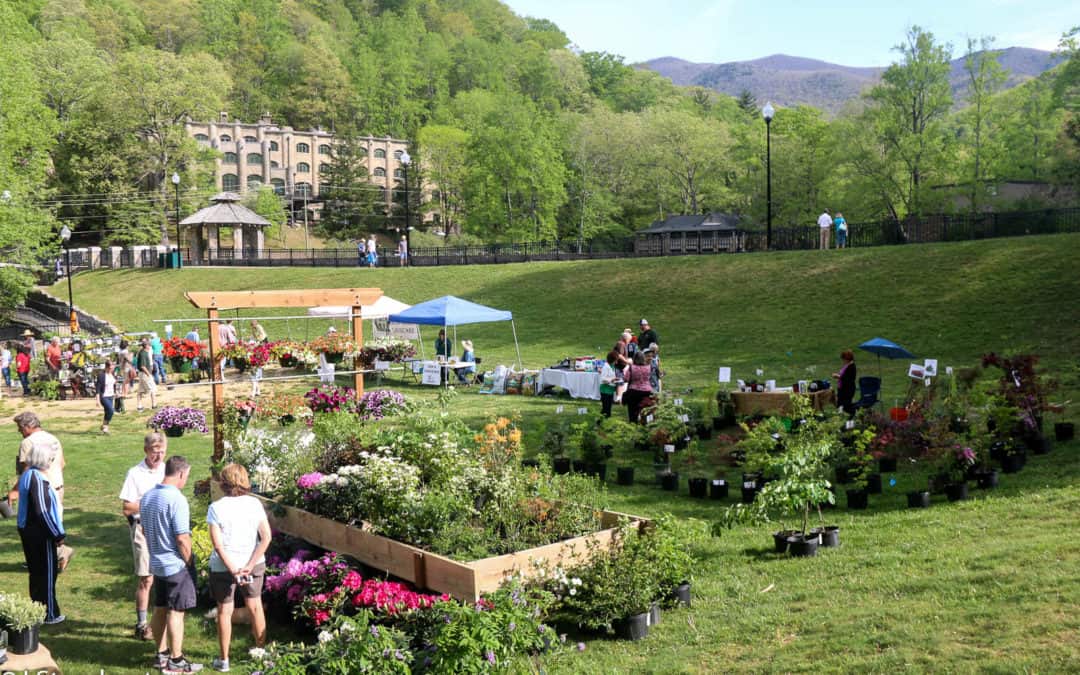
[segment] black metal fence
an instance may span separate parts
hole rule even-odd
[[[568,240],[510,243],[452,247],[414,247],[409,258],[409,265],[421,267],[431,266],[691,255],[766,250],[766,231],[756,227],[733,232],[720,243],[704,244],[701,235],[692,234],[659,242],[642,236],[588,241]],[[941,215],[903,221],[883,221],[849,224],[848,247],[862,247],[970,240],[1056,233],[1080,232],[1080,207],[971,215]],[[246,250],[239,256],[230,248],[203,253],[199,260],[193,259],[191,249],[181,251],[185,266],[305,267],[335,267],[364,266],[363,255],[355,248],[325,249],[274,249]],[[155,249],[103,249],[96,256],[84,249],[71,251],[72,271],[121,267],[157,267],[161,260],[161,253]],[[818,248],[819,228],[811,225],[803,227],[777,227],[772,230],[772,250],[802,250]],[[395,249],[378,250],[378,266],[398,268],[401,264]]]

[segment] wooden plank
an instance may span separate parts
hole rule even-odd
[[[363,345],[363,327],[362,308],[358,303],[351,307],[351,322],[352,336],[354,343],[359,350]],[[354,383],[355,396],[358,402],[364,393],[364,373],[359,371],[363,369],[358,365],[354,363]]]
[[[211,362],[213,435],[213,447],[212,460],[217,463],[224,455],[224,440],[221,430],[223,421],[222,416],[222,407],[224,403],[224,390],[222,365],[217,358],[217,354],[221,346],[219,332],[218,309],[208,309],[209,355]]]
[[[308,289],[241,291],[188,291],[184,295],[194,306],[203,309],[215,308],[215,310],[246,308],[333,306],[350,306],[371,305],[383,295],[382,290],[377,288],[352,288],[348,289]]]
[[[477,592],[481,593],[495,590],[500,587],[507,575],[518,574],[524,578],[533,578],[539,575],[540,567],[548,571],[558,566],[569,566],[589,560],[590,552],[589,542],[595,542],[601,549],[609,545],[616,529],[606,529],[587,535],[514,553],[484,559],[468,563],[469,568],[475,571]]]

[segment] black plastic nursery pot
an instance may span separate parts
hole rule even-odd
[[[929,491],[913,491],[907,493],[908,506],[911,508],[928,508],[931,503],[931,495]]]
[[[968,489],[966,481],[959,483],[950,483],[945,486],[945,492],[949,501],[958,501],[967,499],[968,495]]]
[[[678,491],[679,487],[679,474],[676,472],[671,472],[661,476],[661,487],[666,491]]]
[[[617,476],[616,481],[618,485],[625,486],[633,485],[634,481],[634,467],[619,467],[617,470]]]
[[[791,556],[796,557],[812,557],[816,556],[819,546],[819,537],[796,535],[788,538],[788,550]]]
[[[1059,442],[1066,442],[1071,440],[1074,438],[1075,432],[1074,423],[1070,422],[1058,422],[1054,424],[1055,439]]]
[[[531,468],[538,468],[540,464],[539,460],[533,459],[523,459],[521,462],[522,467]]]
[[[712,436],[712,428],[703,424],[697,427],[697,435],[700,440],[711,440]]]
[[[689,478],[688,483],[689,493],[691,497],[704,499],[708,497],[709,487],[709,482],[707,478],[697,477],[699,478]]]
[[[749,504],[753,503],[760,488],[753,484],[744,483],[744,484],[741,490],[741,502],[745,504]]]
[[[725,417],[715,416],[712,419],[712,427],[714,431],[721,431],[724,427]]]
[[[868,494],[882,494],[882,477],[880,473],[868,474],[867,481],[867,486],[866,490]]]
[[[649,617],[649,627],[659,625],[661,618],[661,610],[659,602],[653,602],[650,608]]]
[[[999,483],[998,472],[995,470],[985,470],[977,472],[976,476],[977,484],[980,489],[992,489],[997,487]]]
[[[40,624],[27,629],[16,631],[8,630],[8,641],[7,650],[14,655],[27,655],[32,654],[38,650],[39,644],[39,636]]]
[[[802,532],[791,530],[784,530],[773,533],[774,547],[775,552],[780,553],[786,552],[788,548],[788,542],[790,538],[801,535]]]
[[[897,457],[880,457],[878,461],[879,473],[891,473],[897,471]]]
[[[688,582],[679,585],[673,590],[672,595],[677,604],[686,607],[690,607],[692,601],[691,588],[691,584]]]
[[[572,466],[572,472],[582,474],[586,473],[587,463],[583,460],[572,460],[571,464]]]
[[[729,486],[725,479],[714,479],[710,482],[709,489],[709,495],[712,500],[722,500],[727,498],[729,494]]]
[[[606,480],[607,468],[607,463],[597,463],[599,464],[587,463],[585,474],[599,478],[602,481]]]
[[[841,484],[845,484],[850,482],[850,471],[848,467],[836,467],[835,471],[836,483]]]
[[[868,493],[864,490],[846,490],[847,504],[848,509],[861,510],[868,508]]]
[[[840,544],[840,530],[839,526],[825,526],[811,529],[811,536],[819,536],[820,546],[825,547],[838,547]]]
[[[637,641],[643,639],[648,636],[650,621],[649,623],[650,613],[646,612],[641,614],[633,615],[624,619],[613,622],[613,628],[617,636],[621,639],[633,641]]]
[[[1049,453],[1052,448],[1052,442],[1049,437],[1044,436],[1040,434],[1027,442],[1034,455],[1044,455]]]
[[[1000,460],[1003,473],[1010,474],[1019,472],[1024,466],[1026,459],[1024,455],[1020,454],[1009,454],[1011,455],[1006,455]]]
[[[569,474],[571,467],[571,459],[564,457],[557,457],[553,459],[553,471],[557,474]]]

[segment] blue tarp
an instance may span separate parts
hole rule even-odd
[[[405,311],[388,316],[390,322],[428,325],[451,326],[478,323],[502,321],[512,321],[512,313],[508,311],[498,310],[471,302],[452,296],[444,296],[439,298],[418,304]]]

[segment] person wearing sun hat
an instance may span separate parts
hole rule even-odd
[[[34,334],[30,329],[26,329],[22,334],[23,340],[22,344],[27,350],[31,358],[36,357],[37,353],[36,343]]]
[[[639,351],[645,351],[653,344],[659,344],[658,335],[651,327],[647,319],[642,318],[639,323],[641,330],[637,340],[637,347]]]
[[[474,346],[471,340],[466,339],[461,341],[463,348],[462,362],[475,364]],[[465,368],[456,369],[456,374],[459,380],[463,384],[468,384],[471,375],[475,374],[476,370],[475,365]]]

